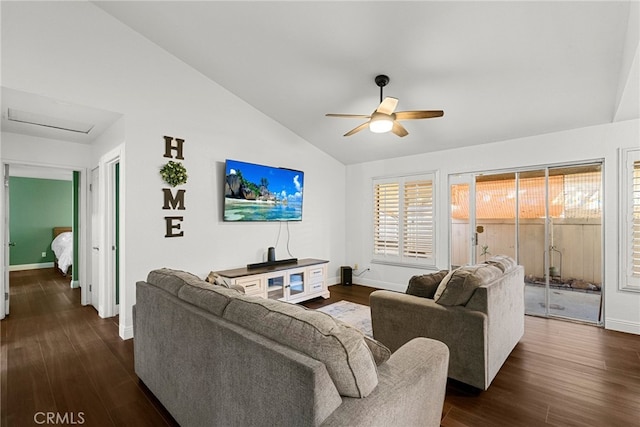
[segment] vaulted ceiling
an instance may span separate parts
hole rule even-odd
[[[273,119],[345,164],[395,157],[511,139],[638,118],[638,0],[596,2],[592,1],[405,1],[98,1],[94,4]],[[373,79],[378,74],[387,74],[391,80],[383,92],[399,99],[397,110],[444,110],[444,117],[403,122],[410,134],[402,139],[392,134],[374,134],[366,130],[348,138],[341,135],[364,121],[360,119],[327,118],[326,113],[370,114],[378,105],[380,92]]]

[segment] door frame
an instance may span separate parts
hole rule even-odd
[[[99,207],[99,167],[97,166],[89,171],[90,181],[90,193],[88,202],[90,209],[89,213],[91,230],[90,237],[90,269],[88,277],[89,282],[88,303],[94,307],[98,312],[99,304],[99,262],[100,230],[102,226],[102,222],[101,213]]]
[[[464,173],[450,174],[448,177],[448,220],[448,261],[449,269],[452,269],[452,252],[453,248],[452,235],[452,210],[451,189],[452,185],[466,184],[469,188],[469,228],[468,245],[467,249],[469,256],[468,262],[474,264],[476,260],[476,252],[477,240],[475,231],[476,225],[476,206],[475,199],[476,195],[475,188],[477,174],[472,172],[470,173]]]
[[[115,274],[116,269],[115,250],[116,241],[119,240],[118,255],[119,270],[118,279],[120,285],[119,294],[119,306],[126,307],[127,298],[124,287],[125,257],[124,244],[125,226],[124,215],[125,209],[124,184],[124,145],[122,144],[102,156],[98,163],[98,201],[100,214],[99,247],[101,248],[98,255],[99,259],[98,308],[98,314],[103,318],[116,316],[118,309],[116,305]],[[119,187],[115,187],[115,166],[119,162]],[[124,319],[121,315],[119,328],[121,337],[124,336]],[[117,240],[115,235],[116,229],[115,225],[116,214],[119,218],[119,235]],[[119,197],[119,208],[117,214],[115,208],[115,195],[117,190]]]
[[[599,320],[594,325],[600,327],[604,327],[605,311],[605,292],[606,262],[607,254],[605,250],[604,237],[606,235],[605,206],[606,195],[604,191],[606,187],[605,158],[596,158],[577,161],[553,163],[548,164],[486,170],[452,173],[448,174],[448,192],[449,210],[448,223],[449,257],[448,264],[451,269],[451,253],[453,244],[451,240],[451,184],[470,184],[469,208],[470,224],[470,239],[472,248],[474,248],[475,212],[475,182],[477,176],[506,173],[516,173],[516,188],[519,194],[519,181],[520,173],[539,170],[545,173],[545,220],[544,265],[543,270],[548,272],[549,264],[549,230],[550,224],[548,204],[549,190],[548,186],[549,170],[557,168],[570,167],[593,164],[599,164],[601,168],[601,203],[603,207],[601,217],[601,245],[602,255],[600,259],[601,269],[601,284]],[[580,319],[566,318],[549,314],[549,277],[545,272],[545,318],[550,318],[580,321]],[[516,221],[516,261],[520,258],[519,243],[518,221]],[[475,257],[475,251],[471,251],[471,257]]]
[[[9,192],[7,189],[9,188],[10,164],[2,163],[3,178],[2,193],[0,196],[0,210],[2,213],[2,226],[0,229],[0,241],[3,243],[0,247],[0,259],[2,259],[3,269],[1,292],[0,307],[0,319],[4,319],[9,313],[10,294],[9,281],[9,244],[10,240],[9,231]]]
[[[87,284],[87,249],[88,251],[87,238],[88,234],[86,229],[89,222],[87,217],[88,213],[87,199],[88,189],[87,169],[83,167],[64,165],[57,165],[34,162],[16,161],[5,158],[2,162],[3,173],[7,164],[10,170],[12,166],[22,166],[43,169],[53,169],[62,170],[70,172],[76,171],[80,172],[79,199],[78,226],[78,265],[73,268],[77,268],[79,285],[81,289],[81,304],[86,305],[89,303],[87,293],[86,282]],[[3,243],[0,247],[0,258],[4,259],[8,254],[7,244],[8,243],[4,225],[9,218],[8,205],[5,201],[7,194],[6,186],[3,184],[1,192],[2,205],[0,211],[3,227],[0,228],[0,239]],[[4,292],[10,293],[10,287],[9,278],[3,280],[4,284],[3,288]],[[4,318],[5,314],[5,303],[0,311],[0,318]]]

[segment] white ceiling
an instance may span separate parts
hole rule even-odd
[[[628,25],[631,10],[637,13],[637,0],[617,1],[497,1],[493,2],[427,1],[280,1],[99,1],[93,3],[295,133],[345,164],[395,157],[511,139],[600,124],[630,117],[618,111],[630,68],[638,69],[638,25]],[[403,139],[391,134],[373,134],[366,130],[348,138],[341,135],[363,122],[358,119],[326,118],[325,113],[370,114],[379,104],[379,90],[372,79],[383,72],[392,78],[384,93],[400,99],[397,110],[442,109],[446,114],[441,118],[403,122],[410,134]],[[631,106],[631,118],[637,118],[638,95],[626,92],[623,104]],[[58,106],[67,118],[71,108],[58,102]],[[6,110],[7,96],[3,88],[3,114]],[[8,125],[3,118],[3,132]]]
[[[576,1],[520,2],[396,1],[290,2],[147,1],[141,2],[95,2],[99,7],[330,155],[346,164],[505,140],[612,122],[619,100],[619,87],[627,77],[622,69],[630,6],[630,1],[580,2]],[[373,134],[366,130],[348,138],[341,135],[363,122],[358,119],[325,118],[324,113],[370,114],[379,104],[379,90],[372,79],[382,72],[391,78],[384,95],[400,98],[397,110],[444,109],[444,118],[404,122],[410,134],[403,139],[391,134]]]

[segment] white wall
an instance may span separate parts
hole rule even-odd
[[[18,163],[55,167],[63,167],[71,169],[84,168],[90,166],[91,150],[91,146],[82,144],[6,132],[2,132],[1,136],[3,145],[2,154],[2,159],[7,162]]]
[[[421,172],[435,170],[439,172],[439,182],[437,188],[437,265],[438,269],[448,268],[448,174],[505,169],[603,159],[605,196],[604,209],[605,222],[604,261],[605,328],[640,333],[640,293],[618,291],[618,148],[637,147],[640,140],[640,119],[622,122],[478,146],[348,166],[347,177],[349,192],[346,196],[347,264],[358,263],[361,269],[369,266],[370,270],[354,281],[358,283],[404,292],[409,278],[415,274],[425,274],[423,270],[370,263],[371,257],[372,227],[371,214],[372,200],[371,181],[373,177]]]
[[[113,125],[108,128],[100,135],[96,139],[91,146],[91,167],[93,168],[97,166],[102,156],[115,149],[119,146],[125,143],[126,136],[125,121],[124,117],[120,117]]]
[[[305,172],[303,222],[290,224],[292,254],[298,258],[312,257],[330,259],[329,275],[334,280],[345,257],[344,220],[344,166],[192,69],[89,3],[81,2],[2,2],[2,84],[7,87],[123,114],[124,122],[115,124],[112,140],[99,143],[104,150],[117,142],[118,129],[124,128],[125,160],[122,165],[126,181],[125,248],[125,281],[120,303],[121,336],[131,336],[131,307],[135,301],[135,281],[145,279],[149,270],[160,267],[180,268],[204,277],[210,270],[231,268],[262,260],[267,247],[275,243],[279,225],[271,223],[237,224],[223,222],[221,216],[223,162],[227,158],[298,169]],[[157,171],[165,163],[163,134],[184,139],[184,163],[189,175],[186,191],[183,228],[185,237],[164,239],[165,228],[162,193],[163,184]],[[280,258],[287,257],[284,244],[286,233],[284,229],[277,252]],[[91,156],[95,163],[98,152]]]

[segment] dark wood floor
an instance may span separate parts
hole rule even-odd
[[[80,290],[69,288],[68,281],[50,269],[11,273],[11,314],[0,323],[0,420],[3,426],[28,426],[44,419],[37,413],[56,412],[79,424],[80,412],[86,426],[151,426],[176,425],[175,421],[136,377],[133,368],[133,340],[122,341],[118,336],[117,319],[100,319],[93,308],[80,306]],[[526,333],[486,392],[480,392],[453,381],[449,381],[441,425],[454,427],[463,426],[640,426],[640,336],[608,331],[591,326],[526,316]],[[348,287],[336,285],[330,288],[332,298],[309,301],[303,304],[313,309],[342,299],[368,305],[368,295],[373,289],[356,285]]]
[[[117,318],[101,319],[93,307],[80,305],[80,289],[70,289],[68,280],[52,269],[11,272],[11,300],[10,315],[0,322],[1,360],[1,424],[5,427],[43,425],[48,412],[59,414],[68,421],[63,425],[82,424],[89,426],[149,426],[178,425],[136,377],[133,365],[133,340],[124,341],[119,338]]]

